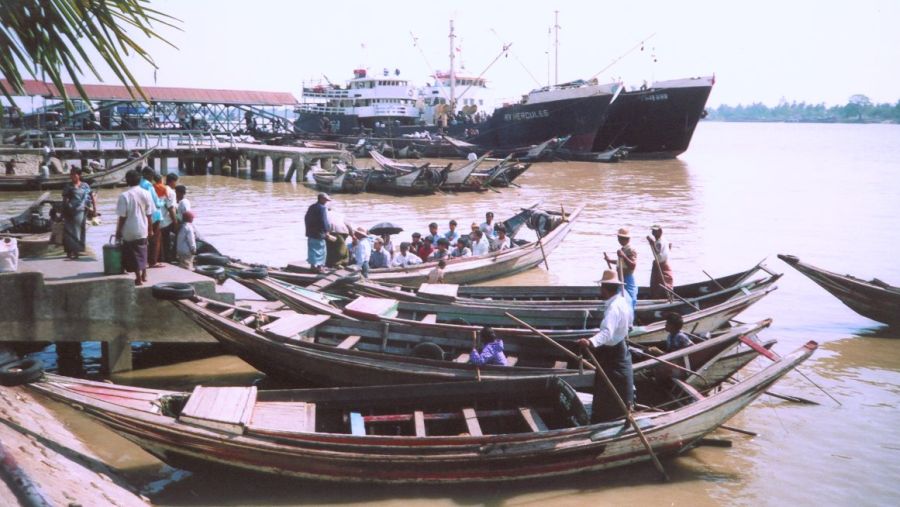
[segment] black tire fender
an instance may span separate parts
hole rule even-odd
[[[196,272],[202,275],[208,276],[213,278],[217,278],[225,274],[225,269],[223,266],[213,265],[200,265],[195,268],[195,272]]]
[[[180,300],[192,298],[195,294],[195,290],[193,286],[187,283],[171,282],[156,283],[152,288],[152,293],[153,297],[163,300]]]
[[[440,346],[432,342],[424,342],[416,345],[412,350],[412,355],[421,358],[425,359],[444,360],[444,351]]]
[[[212,253],[201,253],[196,255],[194,260],[195,264],[200,265],[205,265],[224,266],[228,265],[232,261],[227,257],[223,256]]]
[[[240,270],[237,274],[239,277],[247,279],[263,279],[268,277],[268,272],[266,268],[262,267],[252,267]]]
[[[8,363],[0,367],[0,383],[4,386],[14,386],[29,383],[39,379],[43,374],[43,364],[40,360],[32,358],[26,358]]]

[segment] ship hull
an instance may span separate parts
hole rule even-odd
[[[654,159],[673,158],[687,150],[697,124],[701,118],[712,87],[711,81],[704,80],[702,86],[657,87],[644,90],[622,92],[612,103],[594,141],[592,151],[599,152],[622,146],[634,147],[628,151],[630,159]]]

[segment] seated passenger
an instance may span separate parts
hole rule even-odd
[[[484,344],[480,353],[473,347],[470,353],[470,363],[477,365],[494,365],[507,366],[507,359],[504,352],[504,347],[502,339],[497,338],[493,329],[488,326],[484,326],[481,331],[481,337]]]
[[[384,247],[384,240],[380,237],[376,237],[374,241],[373,251],[371,253],[369,259],[369,266],[371,269],[384,268],[390,267],[391,263],[391,255]]]
[[[476,257],[486,255],[490,252],[490,245],[487,238],[484,235],[479,228],[479,230],[473,231],[471,243],[472,255]]]
[[[451,245],[455,244],[460,237],[460,233],[456,230],[457,224],[456,220],[450,220],[449,225],[449,230],[443,235],[449,241]]]
[[[411,265],[421,264],[422,260],[418,255],[410,251],[410,244],[406,242],[402,242],[400,245],[400,252],[396,255],[394,257],[392,261],[392,266],[397,267],[405,267]]]
[[[650,347],[647,351],[654,355],[659,355],[676,351],[694,345],[685,333],[681,332],[683,325],[683,319],[681,315],[670,311],[666,316],[666,322],[665,329],[668,333],[665,345],[663,345],[664,351],[656,347]]]
[[[437,243],[437,249],[433,251],[430,255],[428,259],[430,261],[445,259],[447,259],[450,257],[449,246],[449,241],[445,238],[440,238]]]
[[[426,261],[432,252],[433,248],[431,242],[426,240],[421,240],[421,234],[417,232],[412,234],[412,242],[410,246],[411,251],[420,257],[421,261]]]
[[[440,284],[444,283],[444,269],[446,266],[446,261],[442,260],[438,262],[438,266],[428,273],[428,279],[427,283],[432,284]]]
[[[500,251],[508,249],[512,247],[511,239],[506,235],[506,227],[502,224],[497,224],[495,227],[496,234],[495,238],[491,239],[491,251]]]
[[[451,251],[450,256],[454,258],[458,258],[471,257],[472,253],[470,249],[466,246],[466,242],[463,238],[459,238],[456,243],[456,247]]]

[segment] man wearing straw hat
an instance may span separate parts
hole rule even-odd
[[[637,251],[630,244],[630,234],[628,229],[623,227],[618,230],[617,237],[619,243],[621,247],[617,252],[617,260],[609,259],[607,255],[604,251],[604,257],[607,262],[618,266],[626,292],[630,295],[631,300],[632,312],[635,310],[637,299],[637,287],[634,276],[634,272],[636,268],[637,256]]]
[[[601,279],[600,296],[606,303],[603,319],[598,333],[588,339],[581,339],[577,342],[582,349],[595,348],[598,361],[614,386],[619,395],[628,407],[632,406],[634,397],[632,360],[626,341],[633,319],[633,310],[629,299],[622,291],[622,284],[615,271],[605,270]],[[613,420],[623,416],[618,403],[603,381],[601,376],[598,372],[595,376],[592,410],[592,423]]]

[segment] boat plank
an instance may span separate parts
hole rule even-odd
[[[315,403],[297,402],[257,402],[253,410],[248,426],[248,432],[302,432],[315,433],[316,407]]]
[[[539,432],[548,431],[548,427],[538,413],[532,409],[527,407],[519,407],[519,411],[526,423],[533,432]]]
[[[423,411],[418,410],[414,412],[414,419],[415,433],[417,437],[422,437],[427,436],[424,415]]]
[[[468,430],[468,433],[473,436],[482,436],[483,434],[474,409],[469,407],[467,407],[462,409],[462,413]]]
[[[353,412],[349,413],[351,432],[353,435],[364,436],[366,435],[365,427],[365,423],[362,415],[358,412]]]
[[[255,386],[247,387],[209,387],[197,386],[188,400],[179,417],[180,421],[191,424],[238,433],[242,433],[244,427],[249,422],[256,399],[257,390]]]
[[[280,318],[273,322],[265,325],[260,328],[261,333],[268,336],[285,339],[296,339],[297,335],[314,328],[330,318],[326,315],[311,315],[293,313]]]
[[[352,335],[347,337],[335,346],[335,348],[348,350],[353,348],[361,339],[361,336],[357,335]]]

